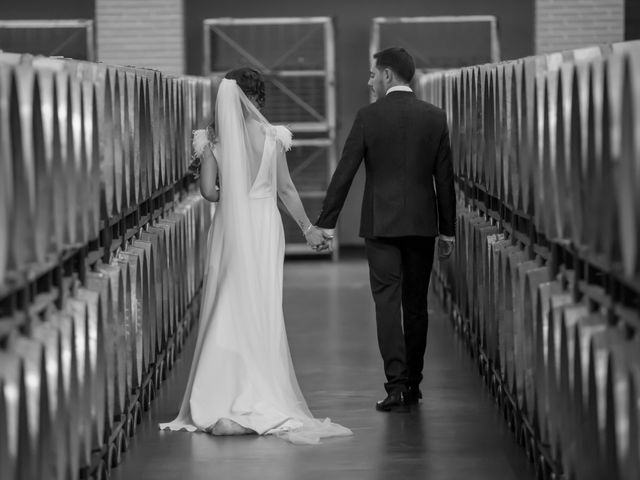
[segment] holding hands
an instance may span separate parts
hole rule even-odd
[[[320,252],[328,250],[331,251],[333,246],[332,243],[334,236],[333,230],[326,229],[322,229],[311,224],[303,231],[308,244],[315,252]]]

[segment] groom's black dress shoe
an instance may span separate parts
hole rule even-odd
[[[409,386],[406,395],[407,403],[411,405],[412,404],[418,404],[419,402],[422,398],[422,393],[418,387],[416,386]]]
[[[380,411],[389,412],[391,411],[396,412],[403,412],[401,413],[409,412],[409,405],[407,401],[407,396],[406,392],[393,392],[388,395],[385,399],[377,402],[376,405],[376,410]]]

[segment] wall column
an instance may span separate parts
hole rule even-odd
[[[184,31],[184,9],[182,0],[96,0],[96,31],[98,60],[106,63],[124,65],[132,65],[157,69],[165,73],[182,74],[185,70]]]
[[[586,46],[624,41],[624,22],[625,0],[536,0],[535,37],[536,54],[553,52],[578,48]]]

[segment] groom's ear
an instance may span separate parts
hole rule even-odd
[[[389,68],[388,67],[383,69],[383,76],[384,80],[388,83],[391,83],[394,79],[395,75],[393,71]]]

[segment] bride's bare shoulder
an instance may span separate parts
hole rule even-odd
[[[248,119],[246,123],[246,127],[249,134],[254,138],[264,138],[265,130],[262,124],[254,119]]]

